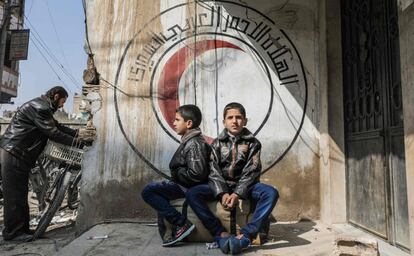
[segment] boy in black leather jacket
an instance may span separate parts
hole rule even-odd
[[[194,105],[184,105],[177,108],[174,124],[174,128],[178,135],[182,135],[181,142],[169,165],[171,173],[172,181],[164,181],[160,183],[153,182],[145,187],[141,195],[144,201],[157,211],[160,216],[175,226],[171,240],[163,241],[163,246],[171,246],[179,242],[190,234],[194,230],[195,226],[172,206],[170,204],[170,200],[185,198],[186,192],[190,187],[204,183],[207,183],[209,170],[208,165],[211,149],[203,137],[199,126],[201,122],[202,116],[198,107]]]
[[[261,149],[261,144],[245,126],[247,122],[246,113],[244,108],[241,104],[233,102],[228,104],[224,109],[223,114],[223,123],[225,128],[212,145],[212,150],[210,166],[209,183],[196,186],[191,188],[187,193],[187,202],[204,225],[216,239],[223,253],[239,254],[244,249],[250,246],[251,240],[255,238],[264,222],[267,220],[277,202],[279,196],[277,190],[273,187],[259,182],[261,169],[260,153]],[[241,234],[236,237],[230,235],[224,228],[221,223],[208,208],[207,201],[212,200],[219,200],[225,209],[230,210],[237,206],[239,199],[251,199],[256,202],[256,207],[252,219],[246,226],[241,228]]]

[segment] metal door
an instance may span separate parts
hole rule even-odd
[[[409,247],[409,233],[405,167],[402,100],[399,55],[397,0],[341,0],[342,22],[343,79],[344,93],[345,133],[346,148],[348,221],[387,240],[391,243],[407,248]]]

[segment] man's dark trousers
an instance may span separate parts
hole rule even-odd
[[[2,183],[4,203],[3,209],[4,213],[4,228],[2,232],[4,240],[9,240],[23,233],[29,233],[29,223],[30,219],[28,201],[28,176],[31,168],[22,161],[1,148],[0,149],[1,165]]]
[[[250,238],[255,238],[265,221],[267,221],[278,199],[279,195],[277,190],[271,186],[262,183],[258,183],[253,186],[250,195],[250,197],[256,205],[251,221],[246,226],[241,228],[241,233],[242,233]],[[203,184],[192,187],[186,192],[186,198],[188,203],[198,217],[213,236],[219,236],[224,229],[222,225],[215,215],[210,210],[207,205],[208,200],[209,201],[215,200],[213,192],[207,184]]]

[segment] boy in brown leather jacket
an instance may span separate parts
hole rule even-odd
[[[277,190],[273,187],[259,182],[261,169],[260,153],[261,149],[261,144],[245,126],[247,122],[246,112],[243,106],[239,103],[234,102],[229,104],[224,108],[223,115],[223,123],[225,128],[212,145],[212,151],[210,165],[209,183],[200,185],[193,187],[187,192],[186,197],[188,203],[204,225],[216,239],[222,252],[226,253],[237,254],[246,248],[250,246],[251,240],[256,237],[262,225],[268,218],[276,204],[279,196]],[[219,220],[214,215],[207,206],[207,201],[212,200],[219,200],[225,209],[230,210],[237,206],[239,199],[252,199],[257,204],[251,221],[246,226],[241,228],[241,234],[237,236],[231,236],[226,231]]]

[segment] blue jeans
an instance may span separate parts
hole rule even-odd
[[[262,183],[258,183],[253,186],[250,197],[256,206],[253,215],[252,219],[246,226],[241,228],[241,233],[242,233],[250,238],[255,238],[263,224],[269,217],[279,198],[279,194],[277,190],[271,186]],[[225,231],[225,230],[220,221],[210,210],[207,205],[207,202],[215,200],[213,192],[207,184],[203,184],[192,187],[186,192],[186,198],[188,203],[198,217],[213,236],[219,236],[221,232]]]
[[[171,181],[164,181],[160,183],[158,182],[153,182],[146,186],[142,191],[141,196],[144,201],[157,211],[160,216],[163,217],[169,222],[174,225],[181,226],[186,222],[186,218],[173,207],[171,205],[169,201],[181,198],[185,198],[185,194],[179,186],[175,183]]]

